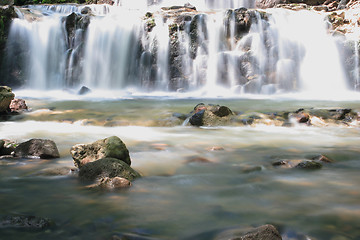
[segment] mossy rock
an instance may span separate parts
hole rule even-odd
[[[79,176],[81,180],[89,181],[93,181],[97,179],[108,177],[109,178],[119,177],[124,178],[130,181],[132,181],[137,178],[141,177],[141,175],[124,162],[118,159],[112,158],[104,158],[93,162],[91,162],[81,167],[79,172]]]
[[[12,89],[10,87],[4,86],[0,86],[0,113],[5,112],[7,111],[12,100],[14,99],[15,95],[16,94],[12,93]]]
[[[90,144],[80,144],[76,145],[71,148],[70,152],[74,160],[74,165],[79,168],[83,166],[88,163],[96,161],[103,158],[115,158],[122,161],[130,166],[131,165],[131,161],[128,150],[122,140],[116,136],[113,136],[108,138],[102,139]]]

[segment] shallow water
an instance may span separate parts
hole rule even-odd
[[[26,99],[33,110],[17,121],[0,122],[1,137],[21,142],[33,138],[50,138],[56,142],[62,158],[56,160],[22,159],[0,159],[0,213],[4,215],[20,214],[47,217],[56,221],[56,227],[42,232],[32,232],[9,229],[0,229],[1,236],[6,239],[107,239],[121,233],[132,233],[164,239],[210,239],[220,230],[235,226],[246,227],[270,223],[276,225],[285,239],[302,239],[303,234],[312,239],[360,239],[360,209],[359,171],[360,167],[360,129],[353,127],[314,127],[298,126],[289,128],[260,125],[256,126],[205,128],[197,128],[178,125],[169,127],[164,124],[174,112],[188,114],[198,102],[221,104],[239,111],[293,111],[301,107],[342,107],[360,109],[358,101],[310,101],[262,99],[171,99],[140,98],[102,101],[33,99]],[[74,167],[69,150],[74,144],[90,142],[116,134],[123,140],[129,149],[133,168],[142,173],[144,177],[133,182],[133,186],[128,190],[112,192],[102,192],[86,189],[84,184],[74,175],[51,177],[38,174],[44,169],[63,166]],[[335,160],[333,164],[324,164],[322,169],[313,171],[273,168],[272,163],[278,160],[310,158],[321,153]],[[191,162],[191,158],[206,158],[209,162]],[[53,114],[35,115],[50,108]],[[110,121],[122,122],[111,126],[103,126]]]

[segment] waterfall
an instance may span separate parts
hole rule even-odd
[[[348,82],[334,38],[328,32],[328,28],[325,22],[325,15],[309,11],[293,11],[282,9],[270,9],[265,11],[249,10],[244,8],[230,9],[222,9],[231,7],[252,6],[252,1],[229,1],[227,5],[220,5],[219,1],[197,1],[193,3],[220,10],[208,12],[196,12],[188,9],[181,15],[170,16],[166,11],[144,16],[149,7],[162,5],[157,1],[144,1],[140,9],[134,9],[135,5],[129,1],[121,0],[113,6],[105,5],[45,5],[29,6],[28,11],[32,12],[31,19],[25,13],[23,19],[15,19],[12,24],[8,45],[8,72],[18,72],[23,78],[23,86],[34,89],[53,89],[76,88],[85,85],[93,89],[124,90],[131,88],[143,91],[201,91],[211,96],[230,94],[277,94],[298,92],[315,94],[320,91],[330,95],[346,91]],[[356,74],[355,86],[360,79]],[[91,15],[87,15],[87,11],[91,11]],[[360,73],[355,69],[354,74]],[[356,61],[355,66],[360,66]]]

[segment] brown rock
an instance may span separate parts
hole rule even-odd
[[[18,99],[16,98],[12,100],[9,106],[9,107],[11,111],[11,112],[15,112],[19,113],[23,111],[28,110],[28,106],[26,104],[25,100],[21,99]]]

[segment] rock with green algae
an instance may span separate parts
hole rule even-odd
[[[138,172],[133,169],[127,164],[119,159],[113,158],[103,158],[96,161],[88,163],[82,166],[79,171],[79,176],[81,180],[88,181],[92,181],[103,178],[113,178],[117,177],[124,178],[130,181],[132,181],[142,176]]]
[[[4,86],[0,86],[0,113],[6,112],[9,108],[11,101],[14,99],[15,95],[10,87]]]
[[[93,143],[89,144],[77,144],[71,148],[70,152],[74,161],[74,165],[79,168],[82,168],[85,164],[89,163],[105,158],[114,158],[122,161],[128,165],[131,166],[131,161],[128,150],[126,146],[119,137],[115,136],[111,136],[111,137],[99,140]]]

